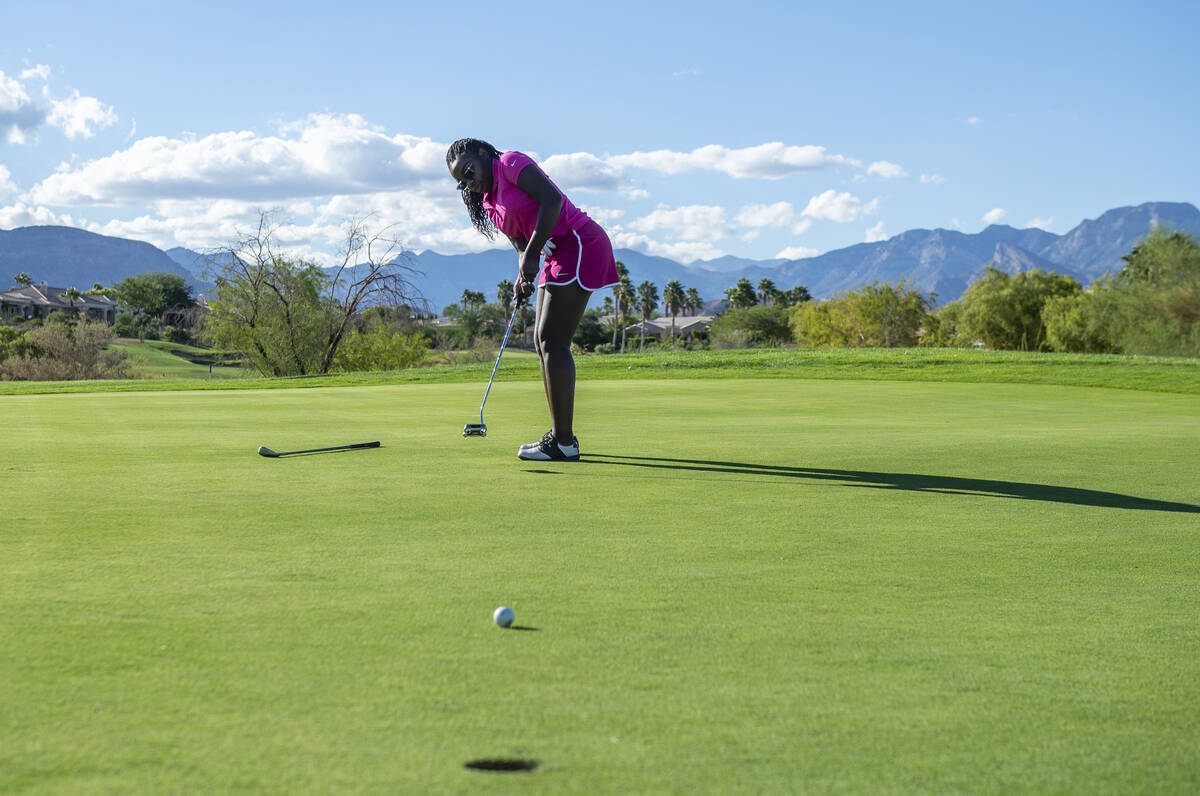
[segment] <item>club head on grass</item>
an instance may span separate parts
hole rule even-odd
[[[480,423],[478,424],[465,424],[463,431],[463,437],[485,437],[487,432],[487,428],[485,424]]]
[[[258,449],[258,453],[262,456],[270,458],[278,458],[279,454],[272,450],[264,446],[260,446]]]

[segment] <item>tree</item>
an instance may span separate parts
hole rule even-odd
[[[81,294],[76,287],[70,287],[62,291],[62,296],[68,300],[70,315],[75,316],[74,303],[81,299]]]
[[[512,307],[514,285],[511,280],[505,279],[497,283],[497,299],[503,311],[504,317],[508,317]]]
[[[264,375],[304,375],[330,372],[341,343],[358,314],[373,304],[427,306],[407,277],[415,271],[402,263],[405,256],[398,241],[388,236],[389,227],[374,232],[363,218],[345,225],[345,240],[336,265],[325,270],[310,262],[290,258],[278,250],[275,238],[277,228],[270,213],[261,213],[256,230],[244,234],[228,247],[216,284],[217,292],[205,324],[216,344],[242,352]]]
[[[484,295],[481,291],[475,291],[465,288],[460,299],[462,305],[464,309],[471,308],[477,309],[487,302]]]
[[[730,288],[725,291],[725,297],[731,308],[739,309],[753,306],[759,302],[753,286],[749,279],[742,277],[735,286]]]
[[[14,276],[14,280],[18,288],[32,285],[33,280],[28,272],[19,272]]]
[[[682,284],[677,280],[670,280],[664,288],[663,301],[667,310],[671,317],[671,338],[673,343],[675,336],[675,319],[678,313],[683,309],[686,299]]]
[[[618,324],[619,321],[623,330],[624,319],[623,308],[623,299],[625,295],[626,284],[629,280],[628,270],[622,261],[617,260],[615,264],[619,279],[618,283],[612,287],[612,293],[616,318],[614,321],[612,345],[616,347]]]
[[[798,285],[790,289],[781,293],[780,300],[783,305],[789,307],[808,302],[813,300],[807,288],[802,285]]]
[[[771,279],[764,277],[760,281],[757,287],[760,303],[765,304],[769,304],[779,292]]]
[[[685,292],[685,299],[688,315],[698,315],[703,307],[703,302],[698,292],[695,288],[688,288]]]
[[[792,333],[789,323],[789,316],[786,308],[770,305],[758,305],[751,308],[730,310],[718,316],[714,321],[709,331],[709,339],[719,347],[739,348],[751,345],[779,346],[792,340]]]
[[[626,346],[626,335],[627,319],[635,297],[635,291],[627,272],[620,277],[620,281],[613,288],[618,316],[620,320],[621,350],[623,354]],[[613,344],[615,349],[616,341],[616,331],[614,330]]]
[[[1122,257],[1125,264],[1118,278],[1127,283],[1142,284],[1158,288],[1166,288],[1200,280],[1200,247],[1190,234],[1160,226],[1136,244],[1129,254]]]
[[[1126,264],[1118,275],[1099,278],[1084,293],[1047,299],[1042,311],[1049,346],[1055,351],[1096,352],[1172,356],[1200,356],[1200,245],[1188,234],[1159,227],[1141,240],[1123,259]]]
[[[659,297],[657,287],[651,281],[646,280],[637,288],[637,298],[641,312],[642,321],[639,348],[639,354],[644,350],[645,334],[649,317],[659,303]]]
[[[1049,299],[1058,296],[1074,296],[1082,290],[1080,283],[1072,277],[1036,269],[1011,275],[989,264],[982,276],[970,285],[956,304],[961,305],[956,310],[955,342],[960,345],[970,345],[978,340],[984,342],[989,348],[1015,350],[1050,350],[1042,314],[1043,307]]]
[[[849,291],[819,303],[807,302],[790,308],[793,337],[800,345],[817,348],[870,347],[900,347],[915,346],[920,342],[921,331],[928,326],[935,295],[926,296],[905,279],[896,285],[874,283],[854,291]]]
[[[193,290],[181,275],[160,272],[150,272],[123,279],[115,288],[117,302],[124,307],[141,311],[161,319],[168,310],[184,308],[194,304]]]

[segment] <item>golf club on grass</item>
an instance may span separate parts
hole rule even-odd
[[[478,424],[470,423],[465,425],[462,433],[463,437],[484,437],[487,433],[487,428],[483,421],[483,411],[503,353],[519,308],[523,305],[525,299],[522,295],[514,308],[499,351],[480,409],[480,420]]]
[[[258,453],[262,456],[270,458],[276,458],[291,455],[335,451],[368,448],[376,448],[380,446],[380,441],[374,441],[372,442],[335,446],[323,448],[282,452],[276,452],[264,446],[258,447]]]

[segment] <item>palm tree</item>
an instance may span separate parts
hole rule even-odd
[[[758,299],[753,286],[749,279],[742,277],[738,282],[736,286],[725,291],[725,297],[729,301],[732,308],[747,308],[755,305]]]
[[[685,292],[685,300],[688,313],[692,315],[698,315],[702,307],[703,303],[701,298],[695,288],[688,288]]]
[[[28,272],[21,272],[16,274],[14,278],[18,288],[30,286],[33,282],[32,278]]]
[[[677,280],[671,280],[664,288],[663,300],[666,308],[671,317],[671,339],[673,345],[675,337],[675,317],[684,306],[686,298],[682,284]]]
[[[481,291],[473,291],[469,289],[465,289],[461,295],[460,300],[464,309],[470,307],[477,308],[486,302],[484,295]]]
[[[647,280],[638,286],[637,295],[642,316],[640,343],[639,348],[639,353],[643,353],[648,318],[660,301],[657,288],[651,281]]]
[[[75,301],[78,301],[81,297],[81,293],[74,287],[70,287],[62,291],[62,296],[68,300],[69,306],[72,314],[74,314],[73,308]]]
[[[511,280],[505,279],[497,284],[497,298],[503,310],[504,315],[507,319],[511,308],[514,286]]]
[[[619,260],[615,263],[620,281],[612,287],[613,297],[617,318],[623,320],[622,303],[625,282],[629,279],[627,267]],[[613,333],[613,346],[616,346],[617,327],[614,322]]]
[[[778,291],[775,285],[771,279],[764,277],[759,283],[757,287],[759,294],[759,301],[763,304],[773,303],[773,300]]]
[[[617,297],[617,312],[620,319],[621,339],[621,350],[624,354],[626,347],[626,328],[628,315],[635,297],[635,292],[630,277],[626,274],[614,288]],[[615,332],[614,334],[614,347],[615,345]]]

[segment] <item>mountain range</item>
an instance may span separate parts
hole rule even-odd
[[[755,284],[768,277],[782,290],[803,284],[816,299],[877,282],[911,280],[920,291],[936,293],[940,305],[956,299],[989,263],[1010,273],[1037,268],[1072,275],[1085,285],[1122,265],[1121,257],[1158,224],[1200,236],[1200,210],[1190,203],[1152,202],[1109,210],[1061,235],[1036,228],[1021,229],[995,224],[975,234],[943,229],[913,229],[883,241],[858,244],[810,258],[758,260],[730,257],[684,264],[628,249],[618,249],[615,256],[627,266],[635,286],[648,279],[661,289],[672,278],[694,288],[709,302],[718,299],[743,276]],[[53,286],[87,288],[94,283],[113,284],[126,277],[153,270],[189,277],[199,292],[211,292],[211,274],[205,274],[205,257],[184,247],[163,251],[147,243],[103,236],[78,229],[62,227],[24,227],[0,232],[0,282],[22,271]],[[409,254],[404,264],[418,272],[412,279],[435,311],[458,301],[465,289],[481,291],[489,300],[494,299],[497,282],[514,277],[517,259],[514,251],[494,249],[472,254],[446,255],[431,251]]]

